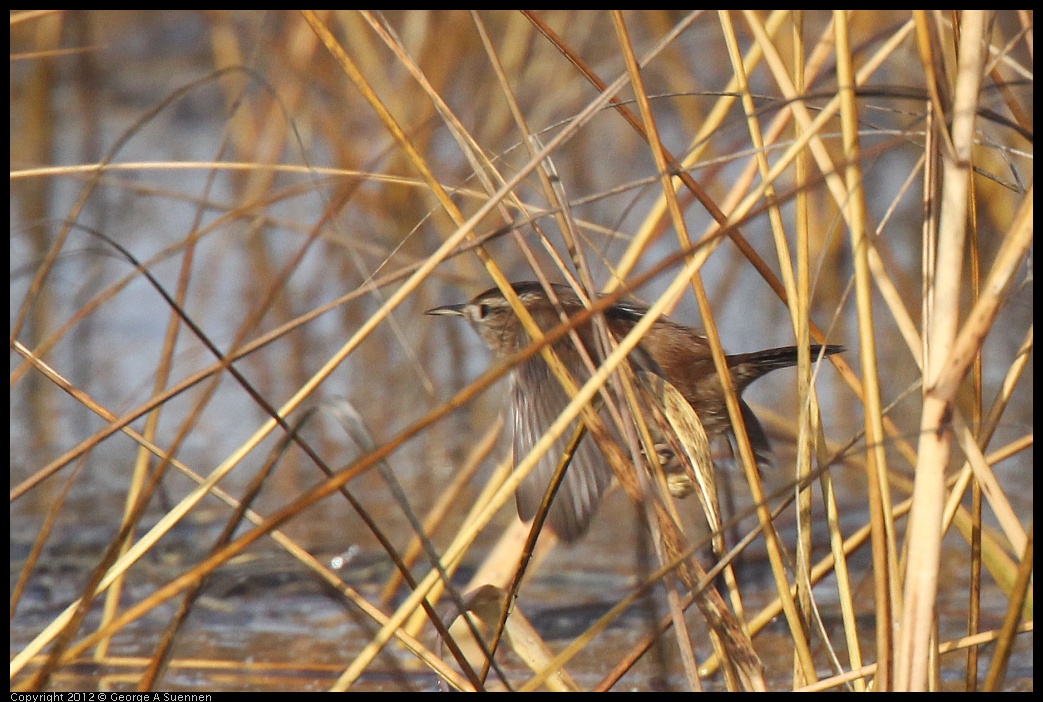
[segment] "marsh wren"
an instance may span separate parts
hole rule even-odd
[[[653,324],[628,358],[635,367],[658,376],[672,384],[693,408],[709,438],[730,434],[732,429],[721,384],[706,337],[700,331],[662,317]],[[543,358],[537,353],[513,368],[508,403],[508,426],[512,427],[514,460],[526,456],[571,400]],[[595,441],[588,435],[579,442],[547,516],[557,536],[569,542],[583,535],[602,495],[614,477]],[[467,320],[498,360],[528,346],[532,341],[499,288],[491,288],[464,304],[448,305],[429,310],[426,314],[458,316]],[[559,308],[570,318],[586,308],[569,286],[553,285],[557,308],[539,282],[518,282],[511,285],[540,329],[545,332],[561,324]],[[728,367],[737,395],[764,373],[797,364],[797,348],[793,346],[727,356]],[[534,518],[557,464],[571,437],[571,429],[562,434],[518,488],[516,495],[517,509],[523,521]],[[646,314],[648,308],[630,301],[618,301],[602,312],[609,331],[618,341]],[[566,336],[551,345],[578,386],[591,377],[572,339]],[[769,461],[771,452],[766,434],[749,406],[740,399],[740,408],[758,464]],[[595,365],[600,357],[592,323],[589,319],[574,328]],[[844,347],[811,345],[812,355],[840,353]]]

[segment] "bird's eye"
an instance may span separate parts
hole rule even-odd
[[[488,305],[484,303],[479,303],[476,307],[476,319],[481,320],[485,318],[488,312]]]

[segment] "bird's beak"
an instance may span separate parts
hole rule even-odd
[[[464,316],[464,308],[466,307],[466,303],[460,303],[462,304],[449,305],[438,307],[427,311],[426,314],[430,315],[451,316]]]

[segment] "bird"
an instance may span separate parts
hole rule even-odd
[[[705,333],[662,316],[653,323],[628,358],[638,371],[660,377],[675,387],[696,413],[709,439],[732,434],[724,393]],[[541,354],[534,354],[511,369],[507,408],[515,462],[526,456],[571,400]],[[584,535],[613,474],[595,440],[589,434],[580,440],[546,517],[556,535],[570,543]],[[494,286],[465,303],[441,306],[427,311],[429,315],[463,317],[471,326],[498,361],[530,345],[531,339],[500,289]],[[559,309],[569,318],[587,309],[568,285],[552,284],[556,305],[538,281],[511,282],[513,290],[543,333],[561,324]],[[517,512],[524,521],[534,518],[560,459],[574,433],[575,424],[545,453],[516,491]],[[770,371],[796,365],[798,348],[789,346],[727,356],[727,365],[738,396],[757,379]],[[608,330],[618,341],[648,312],[648,307],[624,298],[604,308],[603,313]],[[591,377],[573,340],[566,335],[551,345],[578,386]],[[740,409],[758,464],[771,462],[771,448],[765,433],[750,407],[740,398]],[[596,366],[599,356],[593,323],[589,318],[574,328]],[[811,345],[811,354],[831,355],[845,350],[841,345]]]

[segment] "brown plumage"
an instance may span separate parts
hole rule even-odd
[[[697,414],[709,438],[732,432],[721,385],[706,337],[699,331],[662,317],[655,322],[629,357],[636,369],[661,376],[678,389]],[[528,453],[570,400],[542,356],[536,354],[513,369],[508,408],[516,461]],[[587,436],[578,445],[547,517],[560,537],[570,542],[583,534],[612,475],[595,441]],[[499,289],[492,288],[467,303],[431,309],[428,314],[461,316],[467,320],[498,359],[531,344],[531,340]],[[797,364],[797,348],[793,346],[727,356],[729,370],[738,395],[764,373]],[[573,432],[570,427],[542,457],[516,493],[519,514],[525,520],[533,518],[559,460]],[[538,282],[519,282],[511,285],[542,331],[547,331],[561,324],[559,314]],[[622,338],[648,310],[634,302],[620,301],[603,311],[608,326],[615,339]],[[553,344],[553,348],[579,386],[590,377],[573,342],[566,336]],[[739,401],[751,443],[760,463],[769,460],[771,451],[766,435],[747,403]],[[565,285],[552,286],[565,313],[570,317],[584,308],[574,292]],[[590,320],[575,328],[595,364],[598,357]],[[826,356],[844,350],[841,346],[825,346]],[[823,347],[812,345],[812,355],[818,354]]]

